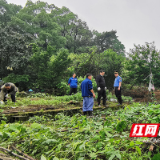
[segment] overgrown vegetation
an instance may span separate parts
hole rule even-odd
[[[107,31],[100,33],[94,30],[92,31],[88,28],[87,23],[78,18],[78,16],[65,7],[59,8],[54,5],[39,1],[34,3],[28,0],[25,7],[13,4],[8,4],[6,0],[0,0],[0,77],[5,82],[13,82],[19,87],[20,91],[26,91],[33,89],[33,93],[26,94],[25,92],[16,94],[17,101],[14,105],[9,99],[6,105],[0,105],[0,113],[11,110],[15,113],[21,111],[25,113],[28,107],[33,108],[33,112],[37,110],[36,105],[43,111],[40,106],[52,106],[52,110],[61,108],[72,109],[74,103],[74,107],[82,107],[82,98],[80,90],[81,83],[85,78],[84,76],[89,72],[93,74],[94,78],[92,79],[94,91],[98,91],[95,79],[101,69],[105,70],[105,77],[107,89],[107,98],[109,104],[114,103],[116,97],[108,92],[113,90],[114,70],[118,70],[123,80],[122,86],[125,96],[122,97],[125,103],[125,108],[117,108],[113,110],[111,105],[106,109],[94,111],[94,117],[87,117],[80,114],[75,114],[71,117],[59,112],[56,116],[51,115],[35,116],[24,122],[7,123],[7,119],[2,113],[0,126],[0,147],[12,149],[14,153],[19,152],[12,147],[15,146],[23,152],[37,159],[46,160],[88,160],[92,159],[107,160],[159,160],[159,146],[157,146],[153,153],[148,151],[148,147],[143,142],[144,138],[129,138],[130,127],[134,123],[159,123],[160,119],[159,114],[159,106],[158,101],[148,105],[137,103],[133,103],[133,99],[127,95],[134,97],[143,97],[148,94],[147,88],[148,82],[147,76],[152,72],[155,87],[160,87],[160,54],[153,43],[145,43],[145,45],[136,45],[131,49],[129,53],[125,53],[125,47],[120,41],[117,36],[117,31]],[[67,83],[73,72],[77,74],[78,82],[78,92],[76,95],[68,96],[70,87]],[[152,96],[152,103],[155,100]]]
[[[144,105],[137,103],[127,106],[123,109],[119,109],[115,111],[109,109],[102,111],[98,111],[94,112],[94,117],[90,118],[76,113],[73,117],[66,116],[62,113],[57,114],[54,118],[52,115],[37,116],[33,117],[28,121],[22,123],[18,122],[11,124],[7,124],[3,120],[0,126],[0,140],[1,146],[5,147],[14,145],[21,150],[29,155],[38,159],[58,159],[66,160],[69,159],[98,159],[109,160],[116,159],[127,160],[134,160],[151,159],[152,153],[147,150],[142,142],[147,138],[138,138],[130,139],[129,134],[132,123],[159,123],[159,119],[157,116],[157,110],[159,107],[159,105],[149,104],[148,108]],[[159,148],[157,148],[156,152],[159,153]]]
[[[83,99],[81,92],[78,92],[78,93],[74,95],[56,96],[57,97],[47,94],[43,93],[39,93],[33,94],[35,93],[26,94],[25,97],[21,97],[21,95],[18,95],[16,103],[13,103],[10,98],[9,96],[8,98],[8,102],[4,105],[0,105],[0,108],[7,109],[7,107],[26,107],[30,105],[36,105],[40,106],[43,105],[47,105],[54,106],[56,108],[62,107],[62,108],[66,106],[68,109],[68,105],[66,105],[67,103],[72,102],[79,102],[78,104],[82,103]],[[112,100],[116,101],[116,99],[115,95],[112,94],[107,91],[107,99],[108,101],[112,101]],[[132,97],[126,96],[122,96],[124,102],[129,103],[133,103],[133,101]],[[96,95],[97,96],[98,96],[97,92]],[[79,105],[76,107],[80,107]],[[96,98],[95,101],[96,103]],[[59,105],[61,106],[58,106]]]

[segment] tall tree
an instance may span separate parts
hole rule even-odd
[[[103,52],[108,49],[113,49],[113,51],[118,52],[116,53],[123,55],[124,57],[125,53],[124,55],[125,51],[125,48],[123,44],[122,45],[120,41],[119,41],[117,36],[116,35],[117,32],[115,31],[106,32],[100,33],[97,31],[93,31],[94,37],[93,41],[94,45],[96,45],[98,47],[99,53]]]
[[[0,0],[0,27],[5,28],[3,27],[7,26],[7,23],[11,21],[11,17],[17,14],[20,10],[21,9],[23,8],[19,5],[12,4],[8,4],[6,0]]]
[[[101,53],[99,53],[97,48],[96,47],[92,47],[94,48],[91,48],[89,53],[85,53],[77,55],[73,54],[70,55],[71,58],[73,62],[71,65],[71,67],[69,69],[76,72],[78,76],[83,76],[87,73],[89,72],[93,74],[94,77],[96,77],[101,69],[105,70],[106,75],[105,73],[106,84],[109,89],[111,89],[113,88],[114,76],[114,71],[117,70],[121,73],[121,72],[123,68],[123,62],[125,59],[125,57],[121,55],[119,55],[111,49],[109,49]]]
[[[159,87],[160,85],[160,68],[159,70],[160,62],[160,54],[158,50],[156,48],[153,42],[151,43],[145,43],[145,45],[135,45],[133,49],[131,49],[128,55],[128,57],[124,64],[124,69],[123,74],[125,78],[123,79],[127,82],[126,83],[128,82],[133,85],[138,84],[136,85],[147,83],[149,82],[149,79],[145,79],[150,73],[150,71],[152,71],[155,85]]]
[[[100,63],[99,68],[105,70],[105,77],[107,88],[112,89],[113,89],[113,85],[115,77],[114,76],[114,71],[117,70],[121,75],[122,70],[124,66],[123,62],[125,59],[126,58],[122,55],[119,55],[114,51],[111,49],[109,49],[107,50],[102,53],[100,53]]]
[[[48,88],[48,89],[52,88],[56,88],[56,85],[60,82],[63,75],[67,68],[71,62],[71,60],[68,56],[69,54],[67,50],[65,49],[60,49],[56,56],[53,53],[52,47],[48,46],[47,51],[41,51],[39,47],[35,45],[33,47],[33,53],[34,53],[30,61],[30,69],[32,73],[32,80],[36,87],[44,88]]]
[[[1,67],[0,68],[0,72],[1,78],[9,74],[10,72],[11,71],[7,70],[7,67],[12,67],[14,71],[14,73],[23,74],[24,72],[23,68],[24,69],[27,66],[28,62],[29,59],[32,54],[31,49],[31,47],[28,42],[32,40],[34,38],[30,35],[25,33],[24,34],[20,34],[16,32],[15,33],[11,27],[6,27],[0,30],[0,63]]]
[[[61,35],[65,37],[66,37],[67,41],[66,45],[65,45],[67,49],[71,52],[77,53],[81,52],[85,52],[87,48],[87,47],[91,45],[92,32],[89,29],[86,23],[79,19],[78,16],[71,12],[68,8],[64,7],[63,6],[60,10],[60,8],[56,8],[56,9],[52,11],[51,16],[55,18],[58,23],[61,27]]]
[[[35,42],[39,44],[39,46],[43,48],[45,50],[47,50],[47,46],[50,45],[54,46],[57,51],[64,46],[66,39],[60,35],[60,27],[50,15],[51,11],[55,9],[56,7],[53,5],[48,5],[48,3],[38,1],[34,3],[31,1],[27,1],[26,6],[22,9],[20,11],[16,16],[12,17],[12,21],[11,23],[12,27],[14,27],[17,32],[19,32],[19,28],[24,31],[31,34],[35,37]]]

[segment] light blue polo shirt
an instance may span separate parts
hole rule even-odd
[[[122,82],[122,79],[119,75],[117,78],[116,76],[114,83],[114,87],[119,87],[119,82]]]

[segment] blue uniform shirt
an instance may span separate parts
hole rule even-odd
[[[86,97],[93,96],[92,92],[90,90],[94,89],[93,88],[92,83],[92,81],[87,78],[81,83],[81,85],[82,97]]]
[[[114,87],[119,87],[119,82],[122,82],[122,79],[119,75],[117,78],[116,76],[114,83]]]
[[[77,78],[75,78],[71,77],[68,82],[69,85],[70,83],[70,87],[73,88],[77,88],[77,84],[78,82]]]

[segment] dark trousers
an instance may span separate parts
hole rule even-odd
[[[15,94],[11,94],[11,99],[12,99],[12,102],[15,102],[17,100],[15,99]],[[6,97],[4,97],[4,102],[8,101],[6,100]],[[5,96],[6,96],[6,95]]]
[[[102,96],[103,98],[103,105],[106,105],[106,92],[105,88],[101,88],[101,89],[102,90],[98,91],[98,95],[97,102],[98,100],[98,105],[100,105],[101,99]]]
[[[93,116],[92,115],[92,111],[86,111],[82,113],[85,115]]]
[[[118,88],[119,87],[115,87],[115,94],[117,98],[119,103],[122,104],[121,91],[121,87],[119,91]]]
[[[70,92],[69,95],[73,94],[72,93],[76,94],[77,92],[77,88],[70,88]]]

